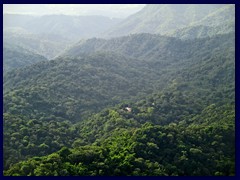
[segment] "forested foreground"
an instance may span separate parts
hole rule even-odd
[[[235,175],[235,108],[233,99],[234,91],[229,91],[229,98],[220,98],[220,96],[213,96],[210,92],[208,98],[210,102],[215,100],[216,104],[211,104],[201,110],[206,101],[197,96],[192,96],[186,85],[174,83],[163,93],[154,94],[146,98],[135,103],[129,102],[123,103],[118,105],[113,108],[107,108],[89,118],[74,124],[72,122],[53,116],[39,120],[33,119],[29,119],[23,116],[12,115],[8,113],[4,113],[4,126],[6,127],[4,133],[5,137],[4,145],[5,151],[4,157],[10,157],[3,160],[6,166],[5,175],[96,175],[202,175]],[[20,163],[19,159],[29,159]],[[182,89],[181,93],[176,90]],[[231,86],[226,89],[230,90]],[[12,162],[19,162],[15,164]]]
[[[235,151],[235,113],[233,105],[226,105],[218,107],[213,104],[204,109],[200,114],[184,118],[177,123],[172,123],[162,126],[147,122],[136,128],[138,121],[135,117],[129,117],[127,112],[118,112],[114,110],[105,111],[105,115],[99,113],[96,118],[106,118],[107,122],[103,126],[101,132],[95,132],[93,126],[92,131],[83,133],[82,136],[89,136],[89,134],[99,139],[90,145],[81,145],[82,138],[77,139],[74,143],[75,148],[62,147],[61,150],[46,156],[38,157],[34,157],[14,165],[8,170],[4,172],[4,175],[23,176],[21,175],[40,176],[46,175],[48,176],[59,175],[63,176],[74,175],[139,175],[162,176],[169,175],[173,176],[178,175],[234,175],[235,171],[234,157]],[[146,112],[142,118],[148,121],[151,112]],[[38,149],[47,148],[40,145]],[[133,113],[137,116],[144,113]],[[118,128],[110,129],[111,125]],[[58,132],[62,129],[56,129]]]

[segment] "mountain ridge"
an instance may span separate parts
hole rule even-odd
[[[228,23],[229,20],[234,22],[234,6],[232,5],[186,5],[180,4],[162,5],[158,5],[146,5],[143,9],[136,13],[130,16],[126,19],[105,33],[105,37],[113,37],[126,35],[136,33],[148,33],[165,35],[170,33],[170,34],[179,29],[199,25],[207,25],[216,26],[224,23]]]
[[[32,21],[28,24],[29,17],[23,16],[24,23],[17,20],[9,22],[9,27],[4,28],[4,69],[9,55],[12,69],[4,72],[3,81],[3,175],[8,176],[143,176],[235,176],[235,44],[235,23],[233,15],[234,5],[217,4],[209,5],[148,5],[116,26],[119,31],[112,34],[124,33],[129,34],[120,37],[100,38],[73,38],[78,22],[75,27],[70,27],[72,23],[69,16],[36,17],[39,21]],[[41,60],[42,56],[36,54],[45,54],[50,60]],[[71,31],[71,37],[63,34],[67,31]],[[31,25],[31,33],[25,25]],[[72,44],[73,40],[79,43]],[[11,27],[16,23],[17,27]]]

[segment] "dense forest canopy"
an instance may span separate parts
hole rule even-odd
[[[146,5],[142,10],[122,20],[96,16],[84,17],[61,15],[52,15],[37,17],[26,15],[4,15],[3,84],[3,135],[4,139],[3,152],[4,176],[11,176],[200,176],[235,176],[235,22],[233,5]],[[103,27],[104,23],[110,26]],[[82,27],[87,28],[83,32]],[[97,30],[101,25],[102,29]]]

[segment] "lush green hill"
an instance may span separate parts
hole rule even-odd
[[[4,108],[4,112],[9,112],[10,108],[16,109],[11,102],[13,102],[13,95],[22,99],[20,104],[24,105],[27,110],[26,114],[36,116],[42,113],[59,115],[77,121],[86,115],[92,112],[96,112],[109,105],[113,105],[129,98],[133,100],[141,96],[144,96],[161,90],[174,80],[179,79],[180,82],[193,81],[195,85],[205,89],[211,87],[216,89],[221,86],[231,83],[234,78],[234,38],[233,34],[202,39],[195,41],[181,41],[176,39],[147,34],[143,34],[117,39],[113,39],[104,43],[99,42],[103,46],[98,46],[98,40],[90,40],[80,48],[76,48],[76,52],[80,53],[78,57],[68,59],[64,57],[52,61],[40,63],[24,69],[17,70],[7,74],[4,78],[5,103]],[[81,55],[81,52],[94,53],[93,55]],[[148,44],[153,39],[156,39],[152,47]],[[114,51],[119,53],[119,55],[113,54]],[[201,84],[197,80],[202,79]],[[85,47],[90,48],[89,52]],[[98,51],[105,51],[99,54]],[[198,70],[201,65],[201,71]],[[94,44],[97,48],[92,47]],[[111,48],[109,52],[107,48]],[[158,47],[161,50],[157,51]],[[38,111],[33,113],[33,110]]]
[[[28,50],[18,46],[13,46],[9,44],[5,44],[3,48],[3,69],[4,73],[11,70],[16,68],[20,68],[42,61],[47,61],[47,58],[44,57],[38,54],[36,54]]]
[[[16,114],[21,113],[30,117],[42,117],[44,112],[47,117],[51,114],[62,117],[68,118],[72,121],[79,121],[91,113],[99,111],[104,107],[118,103],[122,100],[136,97],[141,94],[151,93],[153,88],[153,81],[155,77],[151,77],[151,71],[143,66],[142,62],[124,57],[119,55],[101,53],[97,53],[78,59],[58,59],[47,62],[39,63],[29,67],[6,74],[4,78],[4,92],[5,99],[4,112],[10,112]],[[17,102],[14,102],[14,97],[18,98]],[[137,69],[134,67],[136,66],[140,67]],[[151,81],[146,81],[145,79],[149,79]],[[22,108],[18,108],[18,106],[22,106]]]
[[[195,53],[200,53],[207,52],[209,48],[217,50],[219,53],[223,49],[227,47],[225,43],[221,43],[223,42],[230,43],[232,48],[234,44],[234,32],[225,35],[221,35],[210,38],[203,38],[195,40],[183,41],[179,39],[165,36],[149,34],[145,33],[132,35],[109,39],[109,40],[97,38],[90,39],[81,41],[64,52],[61,56],[73,57],[77,57],[94,52],[108,52],[121,54],[143,60],[146,64],[150,63],[158,63],[158,68],[160,63],[163,63],[163,65],[170,63],[176,64],[177,62],[187,58],[189,59],[193,59]],[[202,51],[198,51],[198,47],[202,49]]]
[[[144,123],[148,122],[161,127],[166,127],[171,123],[177,123],[188,121],[194,117],[200,117],[204,109],[213,104],[218,108],[227,104],[233,108],[235,101],[235,48],[234,33],[214,37],[195,40],[182,41],[178,39],[148,34],[143,34],[114,39],[107,41],[99,39],[92,39],[85,42],[72,52],[72,57],[61,57],[57,59],[38,63],[24,68],[11,71],[4,76],[4,136],[6,140],[4,146],[4,166],[6,170],[13,164],[29,157],[46,155],[60,149],[64,146],[75,148],[94,143],[98,146],[102,146],[103,142],[120,129],[124,129],[128,131],[141,127]],[[211,172],[204,172],[202,168],[194,174],[223,174],[227,175],[232,174],[233,159],[229,159],[227,173],[213,165]],[[187,175],[191,172],[184,170],[175,171],[167,169],[160,172],[164,175],[169,174]],[[116,172],[105,170],[103,174],[119,174],[118,168],[114,165]],[[157,160],[157,170],[164,163]],[[153,164],[146,160],[146,167],[150,166],[154,168]],[[223,166],[222,159],[218,156],[216,160]],[[120,172],[132,174],[133,170],[124,172],[120,168]],[[219,150],[214,150],[215,153],[219,155]],[[231,156],[224,153],[227,159]],[[232,119],[235,114],[231,111]],[[11,169],[8,174],[13,175]],[[94,173],[86,171],[88,175]],[[129,112],[126,107],[132,108]],[[152,172],[146,172],[147,176]],[[152,46],[148,43],[153,42]],[[160,171],[155,173],[159,175]],[[171,163],[175,161],[171,159]]]
[[[201,5],[163,4],[151,4],[122,21],[99,16],[81,16],[49,15],[38,17],[23,15],[3,15],[3,37],[4,43],[3,56],[4,60],[3,95],[3,136],[4,140],[3,153],[4,176],[67,175],[96,175],[173,176],[230,176],[235,175],[235,24],[235,12],[234,5],[214,4]],[[110,39],[97,38],[81,39],[102,36]],[[113,36],[122,36],[117,38],[108,38]],[[46,57],[53,60],[47,61]]]
[[[30,157],[37,156],[45,155],[59,150],[61,147],[66,146],[71,147],[71,145],[74,141],[76,136],[75,131],[70,122],[65,119],[61,118],[57,118],[52,115],[47,118],[43,118],[39,119],[28,118],[20,114],[16,115],[5,113],[3,114],[4,134],[4,169],[6,169],[13,164],[20,161]]]
[[[235,9],[234,5],[223,5],[197,4],[193,5],[181,4],[150,4],[145,6],[142,10],[130,16],[108,31],[106,32],[106,36],[119,36],[138,33],[148,33],[165,35],[175,31],[179,29],[198,25],[215,27],[220,25],[227,24],[230,22],[234,22],[235,16]],[[227,33],[230,31],[228,30],[223,33]]]
[[[142,62],[146,68],[151,71],[151,77],[162,77],[153,83],[155,84],[161,84],[161,87],[175,79],[184,75],[184,80],[188,79],[197,81],[199,78],[203,78],[206,74],[206,79],[210,79],[208,73],[212,74],[211,79],[218,76],[221,77],[221,73],[217,74],[220,67],[225,68],[229,65],[228,71],[234,66],[235,60],[234,54],[235,50],[235,40],[234,33],[228,33],[230,34],[220,35],[210,38],[206,38],[184,41],[174,38],[156,35],[146,34],[132,35],[119,38],[114,38],[109,40],[99,39],[91,39],[81,42],[67,51],[61,56],[80,57],[93,52],[99,52],[112,53],[116,52],[120,54],[124,54],[126,56],[137,58],[138,62]],[[233,72],[229,72],[229,75],[233,74]],[[210,81],[202,81],[206,83]],[[207,84],[205,87],[209,88]],[[138,66],[134,67],[138,69]],[[198,69],[200,65],[201,69]],[[218,70],[214,70],[216,67]],[[232,79],[228,82],[232,82]],[[218,82],[222,82],[219,79]],[[214,71],[209,71],[211,69]],[[223,70],[221,70],[222,74]]]
[[[169,175],[174,176],[185,176],[189,175],[194,176],[216,175],[217,176],[222,175],[227,176],[235,174],[235,156],[235,145],[234,118],[235,120],[234,106],[227,105],[218,107],[214,105],[210,105],[204,109],[201,113],[190,118],[186,117],[178,123],[172,123],[168,125],[162,126],[146,123],[138,128],[127,126],[124,128],[115,123],[115,128],[108,137],[91,145],[84,146],[80,143],[82,139],[78,139],[74,149],[63,148],[59,151],[47,156],[30,158],[29,160],[18,163],[14,165],[8,170],[3,175],[18,176],[28,175],[33,176],[67,176],[71,175],[90,176],[98,175],[103,176],[135,175],[150,176],[165,176]],[[133,122],[138,120],[133,118],[125,118],[121,120],[116,113],[109,111],[109,115],[105,114],[106,119],[109,116],[118,123]]]

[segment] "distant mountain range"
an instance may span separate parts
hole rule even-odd
[[[175,5],[171,4],[167,5],[155,4],[145,5],[143,9],[123,20],[121,19],[113,19],[101,16],[78,16],[56,15],[35,16],[10,14],[4,14],[3,18],[4,38],[4,42],[17,45],[41,55],[42,55],[49,59],[53,59],[61,54],[75,43],[84,39],[95,37],[109,38],[138,33],[148,33],[165,35],[182,39],[190,39],[199,38],[221,34],[229,33],[235,31],[235,9],[234,5],[215,5]]]
[[[193,5],[179,4],[151,4],[146,6],[140,11],[130,16],[117,25],[112,28],[105,33],[106,37],[113,37],[126,35],[130,34],[141,33],[148,33],[166,35],[187,39],[185,38],[195,38],[194,34],[196,34],[196,37],[205,37],[209,35],[218,34],[228,33],[230,31],[234,31],[235,8],[234,5],[223,5],[225,4],[217,5],[216,4],[210,5],[211,4],[205,5],[197,4]],[[200,34],[203,25],[207,27],[204,29],[209,29],[212,33],[207,32]],[[189,35],[187,34],[191,31],[188,29],[194,28],[196,32],[199,26],[199,29],[197,33],[192,33]],[[219,26],[226,26],[224,32],[222,27],[219,30]]]
[[[67,39],[75,41],[82,38],[88,38],[98,36],[100,33],[105,31],[115,25],[121,21],[121,19],[104,17],[105,16],[80,16],[58,15],[52,15],[36,16],[24,15],[4,14],[3,19],[3,25],[5,32],[9,28],[21,28],[26,31],[33,34],[52,34],[64,37]]]
[[[37,17],[36,16],[24,15],[4,14],[3,19],[3,23],[4,41],[9,43],[18,45],[51,59],[55,57],[71,44],[76,42],[83,38],[87,38],[99,36],[103,32],[110,28],[116,24],[121,21],[121,19],[111,18],[100,16],[78,16],[56,15],[49,15]]]

